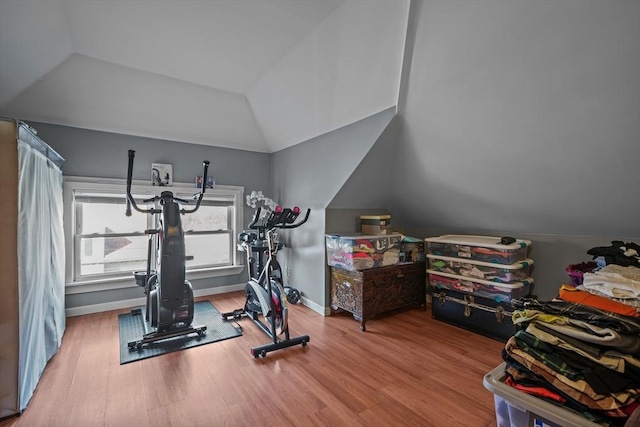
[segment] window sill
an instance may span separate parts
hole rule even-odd
[[[69,295],[113,290],[138,287],[132,275],[117,278],[89,280],[79,282],[66,283],[65,295]],[[244,265],[239,266],[223,267],[211,269],[196,270],[187,273],[187,280],[195,280],[234,275],[241,273],[244,269]]]

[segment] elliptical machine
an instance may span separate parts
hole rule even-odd
[[[281,269],[274,255],[282,246],[277,237],[278,229],[289,229],[299,227],[307,221],[310,213],[309,208],[304,218],[296,224],[295,222],[301,211],[297,206],[292,209],[277,206],[271,214],[264,218],[260,218],[261,208],[257,209],[251,222],[248,227],[253,231],[245,231],[239,234],[240,247],[246,252],[249,280],[245,289],[246,302],[243,308],[221,314],[224,320],[239,320],[243,317],[249,317],[265,334],[271,338],[271,343],[251,348],[251,353],[255,358],[266,357],[268,352],[294,346],[299,344],[305,347],[310,340],[308,335],[291,338],[289,333],[288,320],[287,295],[283,286]],[[260,320],[261,314],[266,323]]]
[[[188,205],[194,202],[175,197],[171,191],[163,191],[161,195],[142,201],[146,204],[153,203],[153,207],[146,209],[139,208],[131,194],[132,173],[135,154],[135,150],[129,150],[126,197],[127,202],[126,216],[131,216],[131,206],[138,212],[154,215],[160,215],[160,228],[146,230],[145,233],[149,235],[146,272],[134,272],[137,284],[143,287],[146,298],[146,308],[144,324],[145,332],[141,339],[128,342],[129,350],[139,350],[145,344],[179,336],[195,333],[200,337],[205,334],[206,326],[191,327],[194,314],[194,304],[192,284],[186,279],[185,268],[185,250],[184,235],[180,215],[194,213],[199,209],[206,188],[204,184],[199,194],[194,195],[195,205],[193,209],[182,209],[179,204]],[[206,182],[209,161],[203,161],[203,182]],[[152,251],[157,248],[157,256],[155,264],[157,271],[152,269]],[[142,315],[140,308],[132,310],[132,315]]]

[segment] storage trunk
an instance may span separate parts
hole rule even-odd
[[[452,324],[489,337],[504,341],[515,334],[516,329],[512,322],[513,309],[510,304],[497,302],[491,299],[446,289],[435,289],[433,293],[432,314],[433,318]]]
[[[362,271],[352,271],[331,267],[331,310],[341,309],[351,312],[356,320],[360,321],[360,329],[364,332],[366,321],[381,313],[407,307],[426,306],[426,267],[424,262],[408,263]]]

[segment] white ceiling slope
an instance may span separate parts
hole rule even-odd
[[[255,151],[270,152],[295,144],[329,130],[325,123],[313,124],[314,129],[273,132],[268,129],[287,122],[286,117],[270,120],[274,111],[288,112],[264,85],[273,79],[276,72],[286,76],[306,69],[306,63],[291,61],[297,45],[314,44],[323,51],[341,48],[340,31],[360,24],[351,10],[344,7],[347,3],[360,4],[360,10],[382,3],[408,5],[408,0],[359,1],[355,0],[142,0],[113,1],[39,0],[0,0],[0,114],[23,119],[128,134]],[[365,34],[355,44],[368,51],[380,40],[369,41]],[[296,84],[324,84],[296,78]],[[303,95],[290,90],[283,92],[289,98]],[[379,111],[379,102],[373,102],[369,114]],[[312,108],[334,108],[325,102]],[[323,112],[322,117],[343,114],[338,112]],[[337,32],[327,43],[326,31]],[[339,54],[327,58],[343,61],[344,57]],[[255,102],[249,103],[248,95],[253,91]],[[321,26],[331,18],[335,24]],[[299,69],[279,71],[284,67]],[[354,41],[347,43],[352,50]]]

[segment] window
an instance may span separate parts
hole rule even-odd
[[[65,225],[67,256],[66,281],[69,286],[91,283],[124,282],[135,285],[131,272],[146,269],[148,250],[155,254],[156,248],[150,244],[149,236],[144,230],[159,228],[160,215],[151,215],[133,211],[131,216],[126,216],[125,180],[111,180],[71,177],[66,177],[64,187]],[[208,189],[197,213],[181,215],[182,226],[185,234],[186,268],[188,278],[198,278],[224,274],[236,274],[242,267],[242,257],[238,257],[235,247],[235,237],[242,223],[243,187],[219,186],[214,189]],[[172,191],[177,198],[190,199],[199,190],[186,184],[169,187],[155,187],[135,181],[131,192],[140,208],[152,207],[147,200],[164,191]]]

